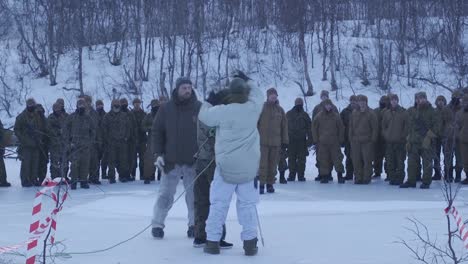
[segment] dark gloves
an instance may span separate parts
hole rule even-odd
[[[229,90],[227,89],[221,89],[223,90],[215,91],[211,91],[209,94],[207,99],[205,100],[209,103],[214,106],[224,104],[226,96],[229,94]]]
[[[239,70],[235,70],[233,73],[233,77],[238,78],[240,78],[247,82],[249,80],[251,80],[246,74]]]

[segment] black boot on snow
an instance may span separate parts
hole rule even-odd
[[[331,173],[326,176],[327,177],[329,182],[333,182],[333,178]]]
[[[150,180],[146,179],[144,180],[144,184],[149,184],[152,182]]]
[[[94,179],[89,182],[92,184],[97,185],[101,185],[101,183],[98,179]]]
[[[315,178],[315,181],[321,181],[322,177],[323,176],[319,175]]]
[[[353,174],[349,173],[346,173],[346,175],[345,180],[349,181],[353,180],[354,176],[353,178]]]
[[[11,187],[11,184],[9,182],[5,181],[6,182],[1,182],[0,185],[0,187]]]
[[[243,246],[244,250],[246,256],[255,256],[258,252],[257,242],[258,240],[259,239],[255,238],[251,240],[246,240],[243,242]]]
[[[188,230],[187,231],[187,237],[190,238],[194,238],[195,234],[194,231],[195,233],[194,229],[194,226],[189,226]]]
[[[373,177],[374,179],[381,178],[381,174],[375,174]]]
[[[288,177],[287,181],[292,182],[294,182],[296,178],[296,173],[294,173],[290,172]]]
[[[225,241],[226,240],[221,240],[219,243],[220,248],[223,249],[231,249],[233,246],[233,244]]]
[[[154,227],[156,228],[152,228],[152,236],[157,239],[163,239],[164,235],[164,233],[163,229],[159,227]]]
[[[329,183],[329,179],[327,175],[323,175],[325,176],[319,176],[320,178],[320,182],[321,184],[325,184]]]
[[[282,171],[280,173],[280,181],[279,179],[280,184],[287,184],[287,180],[285,178],[285,173],[286,172]]]
[[[345,182],[345,178],[343,178],[343,174],[340,172],[337,177],[338,177],[338,183],[340,184],[344,184]]]
[[[208,254],[216,255],[220,254],[220,246],[218,241],[209,241],[207,240],[205,245],[204,248],[204,252]]]
[[[260,184],[259,188],[259,192],[261,195],[265,193],[265,185],[264,184]]]
[[[441,180],[441,174],[440,170],[435,170],[434,175],[432,178],[432,180],[436,181]]]
[[[302,172],[298,174],[298,181],[301,182],[305,182],[306,180],[304,176],[304,173]]]
[[[423,183],[420,185],[420,189],[429,189],[430,188],[430,184]]]
[[[195,238],[193,242],[193,247],[197,248],[201,248],[205,246],[206,242],[206,239],[196,238]]]
[[[407,181],[407,182],[404,183],[400,185],[400,188],[416,188],[416,183],[411,183]]]
[[[272,184],[267,184],[267,193],[274,193],[275,191],[275,190]]]
[[[84,182],[84,181],[80,183],[80,187],[83,189],[89,189],[90,187],[88,183],[89,182]]]

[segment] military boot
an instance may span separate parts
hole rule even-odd
[[[1,182],[0,185],[0,187],[11,187],[11,184],[9,182],[5,181],[6,182]]]
[[[434,175],[432,178],[432,180],[436,181],[441,180],[441,174],[440,170],[435,170]]]
[[[407,181],[407,182],[404,183],[400,185],[400,188],[416,188],[416,183],[411,183]]]
[[[320,179],[320,183],[322,184],[326,184],[329,183],[329,179],[327,175],[324,175],[320,176],[319,174]]]
[[[340,184],[344,184],[345,182],[345,178],[343,177],[343,173],[341,172],[339,172],[337,178],[338,176],[338,183]]]
[[[162,228],[158,227],[154,227],[153,229],[152,227],[152,236],[157,239],[162,239],[164,236],[164,232]]]
[[[266,185],[267,189],[267,193],[274,193],[275,191],[274,186],[273,188],[273,184],[268,184]]]
[[[187,237],[190,238],[194,238],[195,236],[195,227],[193,226],[189,226],[188,230],[187,231]]]
[[[346,175],[345,180],[350,181],[348,180],[353,180],[353,178],[354,178],[352,173],[346,173]]]
[[[208,254],[216,255],[220,254],[220,249],[219,242],[217,241],[209,241],[207,240],[204,247],[204,252]]]
[[[319,175],[315,178],[315,181],[321,181],[322,177],[323,176]]]
[[[420,189],[429,189],[430,188],[430,184],[423,183],[420,185]]]
[[[304,172],[302,172],[298,174],[298,181],[303,182],[307,181],[306,180],[304,176]]]
[[[280,184],[287,184],[287,180],[285,178],[285,171],[280,171]]]
[[[261,195],[265,193],[265,185],[264,184],[260,184],[259,188],[259,192]]]
[[[461,178],[462,170],[458,169],[456,169],[456,170],[455,182],[457,183],[461,182]]]
[[[296,178],[296,173],[292,172],[290,172],[288,177],[287,181],[292,182],[294,182]]]
[[[246,256],[255,256],[258,252],[257,242],[258,240],[259,239],[255,238],[251,240],[244,240],[243,245],[244,251]]]
[[[80,183],[80,187],[83,189],[89,189],[90,187],[87,181],[83,181],[81,182]]]

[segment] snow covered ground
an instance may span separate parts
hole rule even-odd
[[[307,183],[290,183],[286,185],[277,185],[277,193],[262,196],[258,208],[265,239],[265,247],[260,247],[259,255],[252,258],[243,256],[240,228],[235,213],[235,203],[232,204],[227,223],[227,240],[235,244],[234,249],[223,251],[221,256],[207,256],[199,249],[192,248],[192,241],[186,237],[186,211],[184,199],[178,201],[168,216],[165,240],[154,240],[148,230],[135,239],[110,251],[91,255],[74,255],[68,259],[56,259],[55,263],[77,264],[81,263],[120,264],[147,263],[225,263],[288,263],[305,264],[320,263],[381,264],[416,263],[406,249],[395,242],[402,238],[412,241],[413,237],[403,228],[409,225],[406,217],[416,217],[430,228],[432,235],[443,242],[446,229],[443,198],[436,182],[430,190],[404,190],[389,186],[380,179],[367,186],[358,186],[348,183],[344,185],[333,184],[323,185],[312,181],[316,174],[312,163],[313,157],[309,157]],[[109,185],[106,181],[100,188],[93,187],[89,190],[74,190],[59,215],[57,237],[66,247],[65,252],[81,252],[105,248],[130,237],[149,224],[158,184],[144,185],[139,180],[133,183]],[[8,179],[15,185],[8,189],[0,189],[0,246],[12,245],[26,240],[31,219],[31,206],[36,190],[21,188],[19,180],[19,161],[7,160]],[[0,255],[0,263],[24,263],[24,258],[10,255]],[[467,189],[463,188],[456,204],[463,214]],[[178,194],[184,189],[180,184]]]

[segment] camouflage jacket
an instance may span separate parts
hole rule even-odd
[[[27,147],[36,148],[42,146],[41,138],[42,140],[42,134],[46,131],[41,131],[41,124],[40,119],[37,113],[24,110],[21,114],[17,116],[14,127],[14,131],[20,143],[21,147]]]
[[[430,103],[419,106],[408,112],[409,116],[408,131],[409,129],[408,141],[411,143],[421,144],[426,136],[427,132],[430,130],[435,133],[438,127],[439,127],[437,119],[435,114],[434,109]]]
[[[53,147],[59,147],[63,145],[63,132],[68,115],[64,113],[62,114],[57,114],[53,113],[51,114],[50,114],[47,120],[47,132],[49,136],[50,141],[50,145]]]
[[[134,128],[133,127],[133,121],[130,116],[129,112],[115,112],[111,111],[105,115],[103,120],[102,127],[103,138],[106,145],[116,142],[128,142],[131,137],[132,137]]]
[[[201,122],[199,120],[198,124],[197,135],[197,141],[199,149],[196,155],[197,160],[211,161],[215,156],[215,129],[207,126]]]
[[[95,143],[96,135],[96,126],[92,119],[91,115],[85,114],[81,115],[75,112],[70,115],[66,120],[64,129],[63,133],[64,141],[67,145],[71,145],[71,147],[83,147],[90,146]]]
[[[133,109],[131,112],[132,113],[135,120],[136,126],[136,140],[137,144],[146,144],[147,140],[146,132],[144,131],[143,126],[143,121],[146,116],[146,114],[142,109],[138,110]]]

